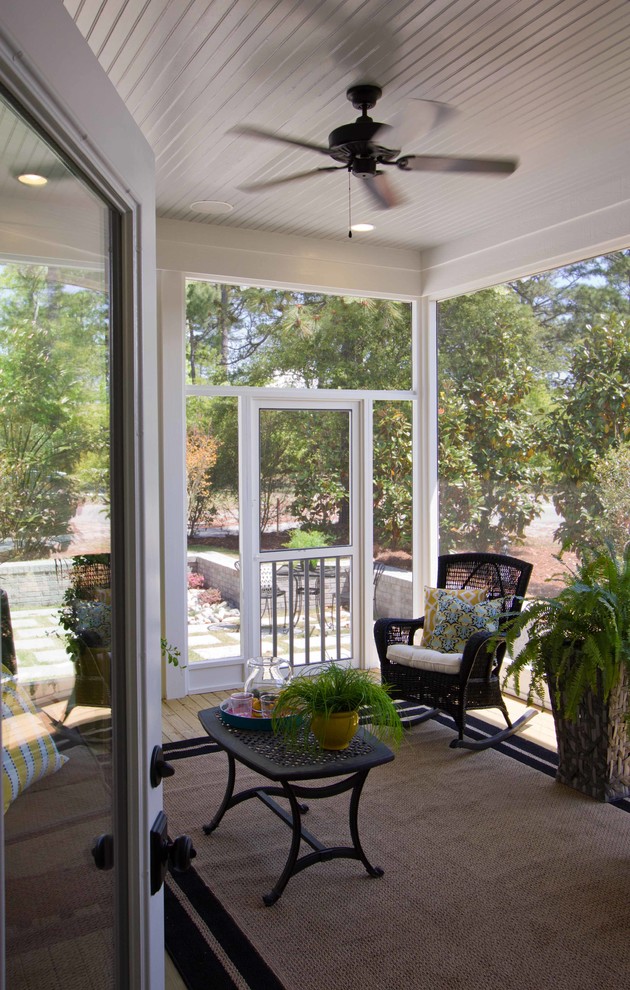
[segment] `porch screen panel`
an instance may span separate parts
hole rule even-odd
[[[630,372],[630,249],[625,249],[440,302],[438,310],[439,551],[475,550],[509,553],[535,563],[527,594],[547,596],[559,593],[564,586],[558,553],[570,569],[586,547],[611,542],[619,555],[628,539],[630,456],[630,404],[627,397]]]
[[[411,389],[411,304],[398,301],[333,295],[188,280],[187,286],[186,333],[186,382],[191,385],[242,385],[271,388],[381,389]]]
[[[413,521],[412,462],[412,401],[375,401],[373,407],[373,541],[374,556],[372,578],[372,598],[373,618],[413,614],[412,583],[412,527]]]
[[[186,452],[188,585],[187,592],[188,614],[188,660],[190,664],[239,656],[241,651],[240,590],[240,532],[238,444],[238,412],[237,399],[232,397],[199,397],[187,398],[187,429]]]

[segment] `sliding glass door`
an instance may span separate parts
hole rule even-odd
[[[60,985],[90,971],[90,986],[114,986],[115,874],[113,870],[113,736],[117,714],[113,705],[112,682],[116,666],[125,662],[113,632],[118,604],[112,548],[112,524],[119,511],[112,503],[112,364],[115,298],[112,288],[112,259],[117,256],[117,215],[79,179],[7,100],[0,102],[0,146],[4,151],[3,228],[0,237],[0,380],[3,384],[0,423],[0,570],[2,618],[3,781],[4,793],[7,982],[12,988],[31,987],[42,972]],[[37,226],[47,223],[47,245],[38,244]]]
[[[159,585],[147,591],[160,567],[142,534],[155,528],[158,513],[145,493],[157,491],[156,340],[152,298],[154,294],[153,167],[149,149],[61,6],[25,0],[4,10],[0,30],[0,601],[2,664],[2,742],[3,816],[0,828],[0,874],[2,885],[0,986],[18,990],[42,986],[156,989],[163,984],[162,900],[150,890],[150,826],[161,806],[161,790],[149,781],[149,746],[160,741],[159,677],[144,676],[147,665],[159,670]],[[81,73],[80,85],[64,71],[68,64]]]

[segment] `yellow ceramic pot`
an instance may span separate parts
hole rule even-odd
[[[347,712],[333,713],[329,715],[319,715],[312,717],[311,728],[314,735],[322,749],[331,750],[342,750],[348,747],[357,730],[359,723],[358,712]]]

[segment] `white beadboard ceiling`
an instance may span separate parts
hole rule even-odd
[[[441,125],[404,143],[405,153],[517,158],[519,169],[508,178],[387,171],[404,203],[386,211],[375,208],[357,177],[352,177],[353,220],[376,224],[363,242],[421,250],[482,233],[487,240],[528,234],[630,199],[630,68],[630,2],[624,0],[236,0],[63,0],[66,7],[156,153],[158,213],[161,217],[329,239],[347,239],[348,175],[340,170],[258,193],[240,191],[241,184],[333,164],[315,152],[232,134],[231,126],[246,123],[324,145],[331,130],[358,117],[345,95],[348,86],[365,81],[379,83],[384,95],[371,115],[389,123],[414,99],[438,101],[453,109]],[[224,216],[204,216],[190,207],[199,199],[229,202],[234,211]]]

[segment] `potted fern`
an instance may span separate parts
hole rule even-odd
[[[530,702],[535,691],[542,698],[545,678],[548,685],[557,737],[559,762],[557,780],[603,801],[618,800],[630,794],[630,741],[628,716],[630,711],[630,547],[629,542],[619,558],[612,545],[585,553],[576,570],[565,577],[565,586],[557,597],[537,600],[512,620],[506,634],[510,651],[519,635],[525,631],[527,638],[525,645],[508,667],[506,677],[513,675],[518,689],[518,675],[527,668],[531,669]]]
[[[311,731],[322,749],[340,750],[347,748],[357,729],[360,721],[367,724],[370,731],[379,738],[398,746],[403,734],[402,723],[389,693],[389,686],[378,683],[368,671],[332,663],[315,673],[297,676],[280,692],[274,711],[274,729],[282,731],[303,744],[307,744]],[[286,718],[287,714],[298,717]]]

